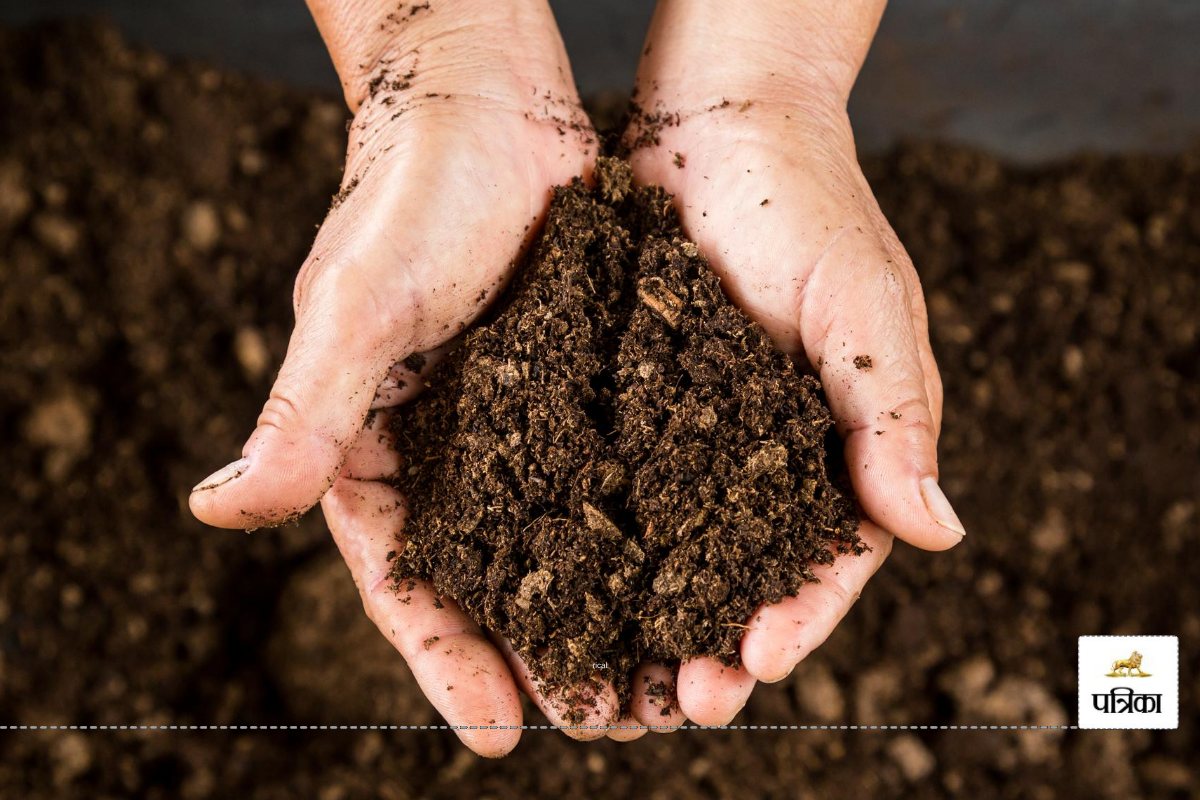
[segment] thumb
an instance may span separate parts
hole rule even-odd
[[[817,269],[805,291],[801,316],[802,334],[809,359],[817,366],[845,448],[846,461],[854,489],[867,516],[878,525],[916,547],[942,551],[960,542],[966,531],[939,485],[936,449],[941,407],[941,385],[926,334],[924,305],[915,271],[903,256],[861,245],[826,257],[838,260],[837,269]]]
[[[376,390],[392,364],[407,353],[412,344],[410,315],[395,312],[407,305],[370,289],[362,269],[325,266],[306,282],[314,267],[308,264],[298,280],[297,319],[284,362],[252,434],[242,449],[242,457],[212,474],[193,489],[188,505],[199,520],[218,527],[247,529],[281,524],[298,517],[318,502],[335,481],[347,452],[362,428]]]

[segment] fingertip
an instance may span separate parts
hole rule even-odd
[[[657,733],[671,733],[686,721],[677,698],[676,676],[674,671],[665,665],[656,663],[644,663],[637,668],[632,679],[632,691],[631,710],[634,717],[642,724]]]
[[[758,681],[769,684],[777,683],[789,675],[803,654],[797,652],[796,646],[784,642],[772,625],[772,612],[781,608],[796,598],[787,598],[779,604],[760,610],[756,617],[761,621],[750,630],[743,639],[741,650],[743,668]]]
[[[619,715],[619,703],[614,687],[606,681],[597,686],[578,688],[569,693],[573,697],[565,702],[558,700],[554,724],[560,725],[564,733],[574,739],[581,741],[592,741],[605,737]],[[571,715],[580,713],[584,716],[576,721],[570,719]],[[547,700],[553,704],[557,701]]]
[[[515,721],[496,725],[481,725],[477,727],[456,728],[455,733],[464,745],[479,756],[486,758],[501,758],[511,753],[519,743],[522,733],[520,716]]]
[[[894,493],[904,497],[900,500],[893,500],[885,507],[881,508],[878,501],[869,504],[860,497],[863,508],[870,520],[891,532],[896,538],[918,549],[931,552],[941,552],[954,548],[965,539],[965,531],[957,516],[937,486],[935,479],[927,478]],[[940,498],[936,496],[931,499],[926,481],[933,481],[933,489]]]
[[[742,668],[726,666],[715,659],[706,657],[691,660],[681,665],[677,685],[677,694],[681,710],[686,717],[701,726],[720,726],[728,724],[744,706],[756,684],[755,678]]]
[[[281,441],[260,429],[251,438],[246,447],[244,457],[224,467],[198,483],[189,496],[189,508],[197,519],[215,527],[250,530],[281,525],[296,520],[314,506],[334,483],[342,463],[343,451],[349,448],[350,441],[341,446],[331,442],[309,441],[297,443]]]
[[[456,606],[448,604],[437,610],[430,587],[418,585],[408,595],[409,603],[404,604],[389,585],[367,595],[368,614],[405,659],[420,689],[463,743],[474,752],[484,757],[500,757],[511,751],[520,739],[523,714],[515,681],[502,655]]]
[[[226,512],[226,505],[223,501],[225,495],[224,488],[230,484],[239,480],[250,470],[251,462],[246,458],[241,458],[222,467],[200,481],[192,488],[188,500],[189,510],[199,521],[215,527],[230,528],[243,527]]]
[[[758,681],[765,684],[775,684],[790,676],[797,662],[791,662],[790,659],[784,660],[764,658],[756,659],[752,657],[746,662],[746,671]]]
[[[366,613],[405,660],[423,694],[465,745],[482,756],[499,757],[511,751],[519,739],[523,715],[518,688],[503,656],[455,603],[440,601],[430,584],[418,582],[401,597],[387,578],[376,578],[384,564],[370,567],[367,575],[359,565],[358,582],[364,587],[363,596]],[[357,563],[357,553],[349,553],[348,563]]]
[[[742,639],[741,654],[744,668],[758,680],[773,684],[789,676],[796,665],[821,646],[859,598],[867,583],[890,554],[894,536],[868,520],[864,520],[858,533],[865,548],[861,554],[842,554],[829,563],[812,568],[815,581],[802,585],[795,594],[776,603],[761,607],[751,619],[749,629]]]
[[[605,737],[619,716],[620,706],[615,689],[610,682],[596,679],[588,683],[548,692],[542,689],[521,656],[514,650],[509,642],[499,636],[492,639],[503,655],[517,684],[530,698],[551,724],[571,738],[581,741],[590,741]]]
[[[939,533],[931,535],[920,534],[896,535],[908,544],[928,552],[942,552],[952,549],[961,543],[965,537],[946,533]]]
[[[936,477],[930,475],[922,478],[919,482],[919,490],[927,512],[938,526],[940,539],[934,539],[926,549],[944,550],[954,546],[963,540],[966,534],[965,528],[940,486]]]
[[[879,432],[858,430],[851,433],[846,442],[846,456],[852,483],[859,503],[868,518],[907,543],[924,550],[937,551],[947,550],[963,540],[965,529],[934,475],[936,465],[930,441],[922,445],[913,439],[921,439],[924,434],[907,429]]]
[[[607,738],[623,743],[638,740],[648,733],[647,727],[631,715],[623,718],[614,723],[607,732]]]
[[[855,599],[831,580],[827,583],[813,583],[802,586],[796,595],[785,598],[777,603],[760,608],[753,618],[750,629],[743,638],[741,652],[744,667],[748,673],[764,683],[777,683],[790,675],[796,665],[824,642]]]
[[[198,484],[189,503],[200,520],[219,527],[250,529],[283,524],[294,520],[316,504],[334,482],[351,447],[359,440],[377,386],[386,374],[388,355],[370,336],[350,337],[349,330],[331,332],[329,316],[312,312],[299,322],[290,342],[288,354],[238,460]]]
[[[190,494],[188,500],[189,510],[193,517],[202,523],[212,527],[230,529],[238,529],[243,527],[231,518],[224,511],[220,496],[213,490],[194,489]]]
[[[396,635],[393,642],[405,657],[422,691],[466,746],[481,756],[500,757],[511,751],[520,739],[523,715],[517,690],[509,670],[502,657],[480,632],[461,631],[449,634],[428,636],[424,643],[408,642],[404,634]],[[428,619],[423,633],[442,629],[434,619]],[[394,613],[389,618],[398,622],[411,622]],[[452,617],[461,616],[456,609]]]

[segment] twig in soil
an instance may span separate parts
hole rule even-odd
[[[668,289],[664,280],[658,277],[649,277],[638,281],[637,293],[639,300],[660,318],[664,322],[673,329],[677,328],[685,301]]]

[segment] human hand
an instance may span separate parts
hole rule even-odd
[[[552,187],[591,171],[596,149],[549,8],[536,0],[497,4],[474,0],[400,4],[368,0],[311,1],[354,114],[342,187],[299,273],[294,296],[296,322],[287,357],[241,458],[199,484],[189,500],[197,518],[227,528],[254,528],[287,522],[321,501],[326,520],[359,588],[368,615],[405,658],[424,692],[450,725],[520,726],[522,715],[516,686],[521,683],[555,723],[563,724],[554,704],[534,692],[524,666],[500,643],[494,643],[451,601],[438,599],[428,582],[397,594],[389,576],[388,552],[395,549],[404,518],[403,501],[387,480],[400,468],[387,425],[388,409],[413,396],[421,379],[398,361],[411,353],[435,353],[473,321],[502,290],[527,240],[547,209]],[[483,755],[501,755],[517,744],[519,729],[457,730],[465,744]],[[608,723],[615,698],[603,697],[585,724]]]
[[[637,101],[643,111],[626,135],[637,180],[661,185],[674,194],[684,229],[708,257],[727,294],[786,351],[818,371],[845,447],[850,477],[866,518],[859,533],[871,550],[813,570],[821,582],[805,585],[797,595],[754,613],[741,646],[742,668],[725,668],[709,658],[683,663],[677,679],[680,712],[699,724],[726,724],[744,704],[757,681],[780,681],[835,628],[890,551],[893,535],[924,549],[943,550],[960,542],[964,529],[939,487],[936,447],[942,412],[942,388],[928,339],[925,303],[913,265],[878,207],[857,162],[845,103],[882,9],[879,3],[762,2],[733,14],[726,9],[662,0],[657,8],[639,74]]]

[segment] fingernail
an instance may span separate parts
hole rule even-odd
[[[250,461],[245,457],[229,464],[215,472],[203,480],[193,488],[192,492],[204,491],[214,489],[239,477],[250,467]]]
[[[965,529],[939,485],[934,477],[928,476],[920,481],[920,488],[923,499],[928,511],[938,524],[962,537],[966,535]]]

